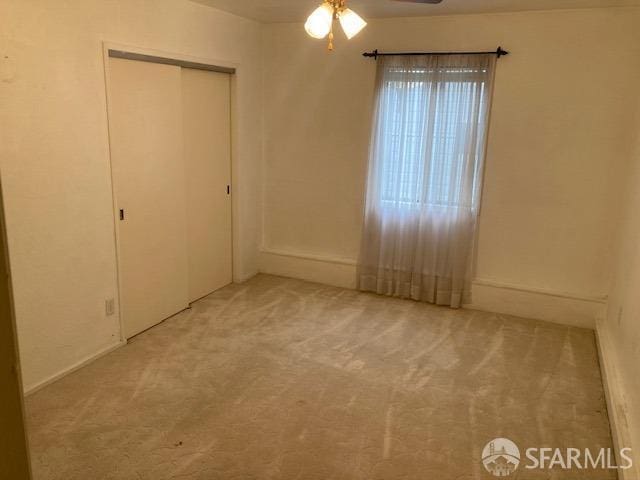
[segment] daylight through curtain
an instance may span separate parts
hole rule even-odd
[[[376,86],[376,102],[370,152],[365,221],[358,270],[358,287],[363,290],[456,307],[469,301],[473,245],[480,200],[488,122],[496,57],[492,55],[407,56],[379,56]]]

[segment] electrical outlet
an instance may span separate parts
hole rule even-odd
[[[112,298],[105,300],[105,312],[107,316],[110,316],[115,314],[115,300]]]

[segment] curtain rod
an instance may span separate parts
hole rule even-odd
[[[485,52],[416,52],[386,53],[379,52],[377,49],[371,52],[367,52],[363,53],[364,58],[365,57],[377,58],[379,56],[412,56],[433,55],[437,56],[442,55],[466,55],[495,54],[499,58],[502,56],[508,55],[510,53],[508,51],[504,50],[499,46],[495,51]]]

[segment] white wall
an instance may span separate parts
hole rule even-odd
[[[478,244],[474,307],[590,327],[603,314],[609,279],[610,254],[622,167],[630,156],[634,107],[628,100],[637,94],[638,54],[640,8],[603,9],[375,20],[357,37],[349,42],[338,33],[334,53],[325,53],[325,42],[309,39],[300,24],[268,25],[265,30],[265,171],[262,270],[352,287],[360,237],[375,63],[359,55],[376,47],[382,51],[443,51],[494,50],[499,44],[513,53],[498,62]]]
[[[640,479],[640,458],[637,453],[640,448],[640,378],[638,371],[640,356],[640,109],[640,95],[636,94],[634,99],[637,103],[639,117],[635,124],[637,135],[637,148],[627,171],[626,194],[621,204],[620,225],[616,247],[616,260],[606,320],[601,321],[598,326],[598,333],[602,356],[602,363],[607,379],[609,407],[610,416],[617,439],[621,446],[634,447],[636,466],[635,476],[627,475],[624,479]],[[640,45],[636,52],[640,57]],[[635,80],[640,84],[640,75]]]
[[[25,388],[29,390],[120,342],[119,317],[104,317],[104,299],[117,296],[116,268],[102,44],[106,41],[238,64],[234,134],[238,146],[234,154],[234,278],[244,279],[257,271],[257,248],[260,222],[259,201],[262,142],[261,25],[184,0],[0,0],[0,104],[0,166],[4,185],[9,242]]]

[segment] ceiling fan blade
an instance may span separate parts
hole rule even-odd
[[[392,0],[397,2],[414,3],[433,4],[437,4],[442,2],[444,0]]]

